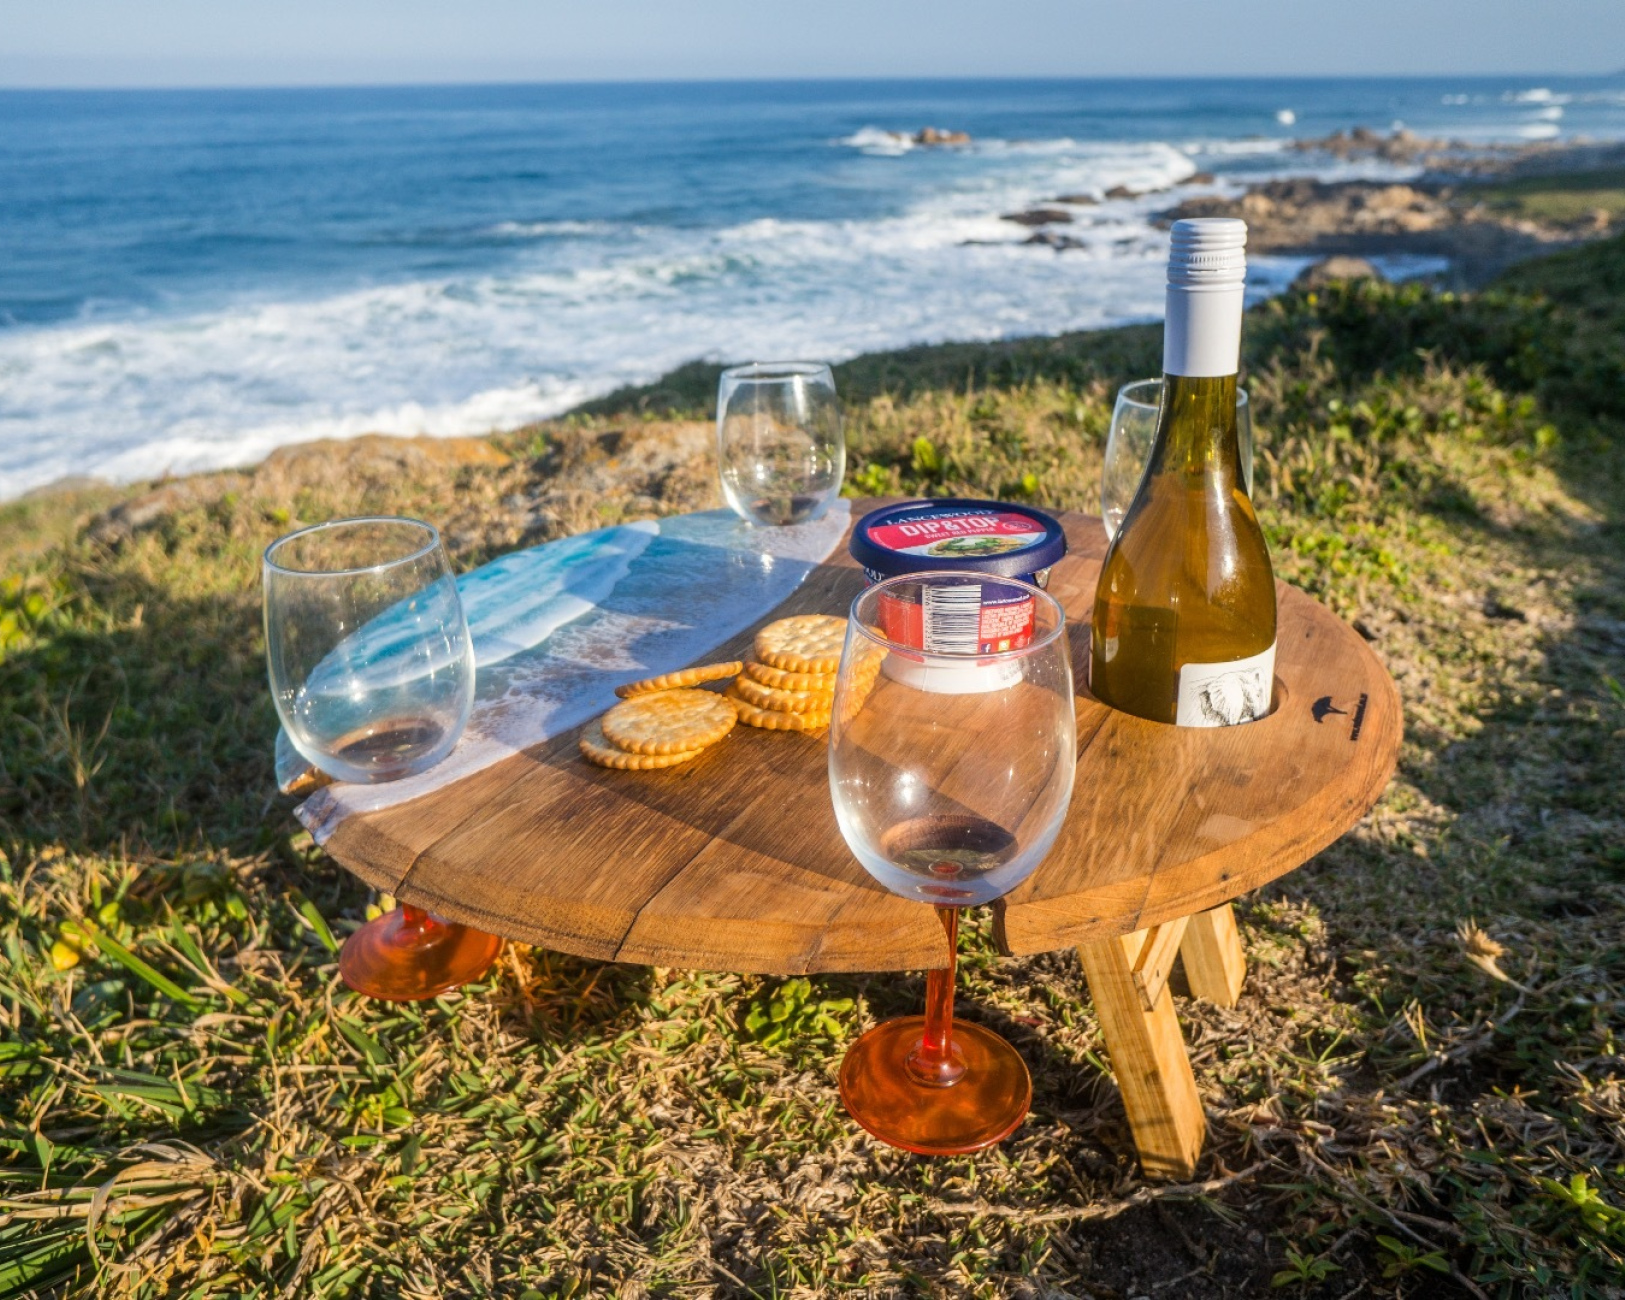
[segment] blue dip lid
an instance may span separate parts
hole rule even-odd
[[[1021,577],[1047,570],[1067,553],[1065,535],[1058,521],[1038,509],[1014,504],[968,499],[946,498],[913,501],[877,510],[862,518],[853,530],[849,548],[852,557],[872,574],[889,577],[915,572],[960,570],[1002,577]]]

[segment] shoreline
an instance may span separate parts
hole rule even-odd
[[[1165,229],[1182,216],[1236,216],[1248,221],[1251,252],[1313,259],[1293,284],[1305,288],[1336,278],[1383,277],[1371,260],[1411,255],[1446,259],[1446,271],[1418,276],[1454,289],[1476,290],[1516,263],[1625,230],[1625,142],[1576,141],[1478,145],[1357,129],[1293,143],[1292,152],[1302,156],[1417,166],[1422,172],[1411,180],[1277,178],[1251,182],[1238,194],[1180,192],[1218,187],[1221,179],[1204,172],[1154,190],[1062,195],[1001,219],[1030,229],[1024,244],[1047,245],[1063,256],[1084,245],[1066,232],[1104,199],[1168,196],[1169,204],[1152,212],[1152,222]],[[288,443],[253,464],[120,482],[77,474],[32,488],[0,503],[0,511],[64,496],[111,502],[134,518],[195,498],[188,483],[223,483],[230,492],[287,454],[332,453],[348,445],[459,446],[508,438],[575,419],[610,415],[634,405],[656,411],[664,394],[666,415],[693,416],[720,365],[697,359],[644,384],[623,387],[544,420],[470,436],[364,434]],[[860,354],[839,365],[884,372],[889,359],[1042,342],[1076,333],[1113,333],[1146,328],[1130,323],[1093,330],[1017,336],[1002,340],[926,343]],[[1601,198],[1602,205],[1587,207],[1587,194]]]
[[[1398,128],[1387,136],[1361,127],[1317,139],[1294,141],[1290,152],[1351,163],[1374,162],[1421,168],[1415,178],[1322,180],[1312,176],[1288,176],[1252,182],[1238,195],[1203,193],[1183,198],[1152,214],[1153,223],[1165,229],[1181,217],[1234,216],[1249,222],[1248,252],[1312,258],[1358,258],[1368,262],[1361,274],[1377,274],[1369,259],[1409,255],[1443,257],[1451,264],[1440,278],[1454,288],[1477,289],[1516,262],[1608,235],[1625,225],[1625,142],[1572,141],[1474,145],[1457,140],[1427,139]],[[1033,230],[1025,243],[1046,245],[1063,254],[1086,246],[1065,231],[1101,201],[1097,195],[1063,195],[1003,218]],[[1133,198],[1219,184],[1220,178],[1202,172],[1162,191],[1109,191],[1105,198]],[[1588,177],[1593,189],[1574,184]]]

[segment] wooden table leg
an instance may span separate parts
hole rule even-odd
[[[1192,996],[1224,1007],[1233,1007],[1237,1003],[1245,976],[1246,962],[1231,904],[1227,903],[1219,907],[1189,916],[1180,946],[1180,954]]]
[[[1104,941],[1080,946],[1078,950],[1145,1174],[1149,1177],[1188,1180],[1193,1174],[1205,1137],[1205,1118],[1165,977],[1147,983],[1141,957],[1159,950],[1157,928]],[[1143,975],[1137,984],[1136,969]]]

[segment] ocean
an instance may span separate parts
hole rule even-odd
[[[0,93],[0,500],[72,474],[124,481],[255,462],[281,443],[366,432],[468,434],[521,425],[694,359],[832,359],[911,343],[1034,335],[1159,317],[1165,236],[1152,222],[1167,193],[1104,200],[1066,230],[1086,246],[1061,253],[1021,243],[1029,231],[1000,217],[1063,194],[1156,190],[1208,171],[1220,193],[1273,175],[1407,177],[1406,167],[1303,155],[1289,142],[1359,125],[1478,141],[1625,137],[1625,80],[1440,78],[1395,80],[963,81],[587,84],[265,90]],[[1252,293],[1277,292],[1303,265],[1297,258],[1254,258]],[[907,137],[927,125],[971,134],[962,148],[914,147]],[[1417,259],[1387,268],[1403,275],[1437,267]]]

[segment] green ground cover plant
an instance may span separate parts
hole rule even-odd
[[[1240,903],[1250,978],[1236,1010],[1177,1000],[1212,1132],[1197,1183],[1172,1189],[1143,1183],[1075,956],[998,959],[981,921],[968,937],[959,1009],[1010,1036],[1034,1071],[1034,1114],[1010,1141],[978,1158],[929,1162],[875,1146],[841,1112],[833,1077],[844,1043],[877,1018],[918,1007],[922,977],[771,979],[598,964],[511,948],[485,982],[425,1005],[358,1000],[337,981],[335,948],[379,901],[319,852],[273,792],[256,561],[264,544],[299,521],[381,508],[440,521],[462,566],[512,545],[623,518],[716,504],[703,452],[647,470],[633,492],[602,487],[629,447],[673,443],[709,407],[716,369],[698,364],[549,424],[495,438],[508,463],[335,471],[300,482],[229,476],[125,535],[95,530],[98,513],[143,489],[87,489],[0,506],[0,1296],[1375,1296],[1622,1297],[1625,1276],[1625,241],[1611,240],[1521,267],[1479,296],[1361,283],[1275,299],[1249,314],[1246,367],[1259,433],[1256,495],[1280,572],[1353,622],[1394,674],[1406,704],[1406,747],[1392,788],[1358,828],[1303,869]],[[843,365],[853,493],[970,493],[1092,510],[1113,390],[1156,369],[1159,331],[1133,330],[912,350]]]
[[[1625,168],[1613,167],[1593,170],[1508,178],[1463,190],[1463,198],[1485,203],[1494,210],[1525,218],[1564,225],[1592,221],[1599,212],[1616,221],[1625,211]]]

